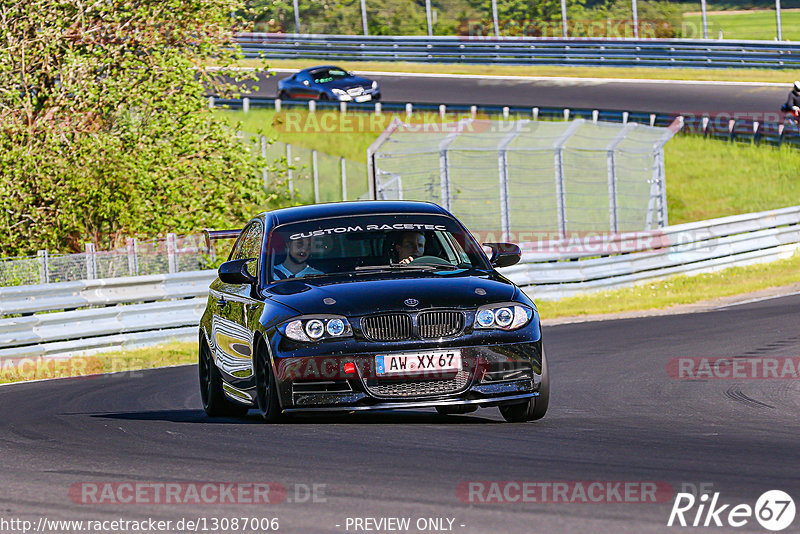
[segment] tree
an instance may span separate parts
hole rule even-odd
[[[225,96],[247,89],[240,73],[225,69],[235,59],[229,48],[236,25],[230,14],[241,7],[236,0],[9,0],[0,5],[0,142],[0,254],[28,254],[40,248],[63,251],[80,250],[85,239],[109,247],[125,235],[153,235],[166,232],[194,232],[207,225],[231,225],[243,220],[271,198],[261,187],[254,170],[258,162],[218,113],[208,109],[207,95],[211,90]],[[207,68],[212,62],[222,66],[221,72]],[[233,76],[233,82],[222,82],[222,74]]]

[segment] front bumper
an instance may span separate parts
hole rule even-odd
[[[348,412],[428,408],[444,406],[476,405],[482,407],[488,407],[518,401],[522,402],[530,398],[538,396],[539,392],[529,392],[521,394],[468,400],[456,399],[449,399],[422,401],[396,402],[380,402],[375,404],[350,406],[342,405],[286,408],[281,411],[285,413],[308,412]]]
[[[408,377],[393,379],[378,377],[372,372],[376,354],[403,353],[409,351],[397,350],[327,356],[288,356],[275,358],[273,363],[282,407],[284,412],[317,411],[351,411],[422,408],[427,407],[465,405],[490,406],[505,403],[521,402],[537,395],[541,379],[541,340],[533,342],[457,347],[462,356],[463,370],[443,377]],[[449,389],[438,387],[446,381],[454,386]],[[431,351],[448,350],[448,347],[430,347]],[[352,364],[348,373],[345,369],[345,364]]]

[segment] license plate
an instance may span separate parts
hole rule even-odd
[[[398,354],[376,355],[376,374],[382,376],[391,375],[457,371],[462,370],[462,362],[460,350],[449,350],[447,351],[432,351]]]
[[[372,97],[371,95],[359,95],[361,96],[356,96],[355,99],[356,102],[364,102],[369,101],[373,98]]]

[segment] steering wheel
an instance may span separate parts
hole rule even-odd
[[[437,256],[426,255],[416,258],[408,263],[409,265],[418,264],[422,264],[441,265],[454,266],[450,262]]]

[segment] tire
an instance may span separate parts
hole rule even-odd
[[[281,90],[278,95],[278,99],[282,100],[286,100],[290,99],[289,95],[288,94],[285,90]]]
[[[198,364],[199,370],[199,378],[202,402],[205,413],[210,417],[244,417],[248,411],[248,407],[229,401],[223,392],[221,375],[214,361],[210,350],[206,342],[201,340],[200,344]]]
[[[547,411],[549,403],[549,374],[546,357],[543,350],[542,355],[542,377],[538,397],[534,397],[523,403],[503,406],[499,407],[501,414],[506,421],[513,423],[537,420],[543,418]]]
[[[437,406],[436,411],[441,415],[458,415],[470,413],[475,411],[479,408],[477,406],[465,405],[459,405],[455,406]]]
[[[282,418],[281,409],[279,402],[275,377],[269,359],[267,350],[263,343],[259,343],[255,351],[256,357],[255,367],[256,381],[256,402],[258,411],[264,421],[269,422],[277,422]]]

